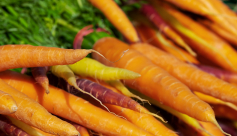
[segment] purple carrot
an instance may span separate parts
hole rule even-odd
[[[13,125],[10,120],[1,115],[0,116],[0,130],[4,132],[6,135],[11,136],[30,136],[30,135],[26,133],[26,132],[19,128]]]
[[[33,67],[35,68],[31,68],[31,71],[34,78],[36,82],[40,84],[45,90],[45,91],[48,95],[50,93],[48,87],[49,89],[49,81],[46,75],[46,74],[49,69],[49,67]]]

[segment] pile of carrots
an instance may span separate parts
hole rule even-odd
[[[71,49],[52,47],[25,45],[0,45],[0,135],[21,136],[52,136],[57,135],[66,136],[180,136],[212,136],[237,135],[237,53],[236,49],[237,45],[237,22],[237,15],[220,0],[146,0],[139,9],[126,14],[113,0],[88,0],[94,7],[99,9],[105,16],[124,37],[124,42],[112,36],[100,28],[93,29],[90,23],[76,35]],[[93,37],[94,41],[92,46],[83,41],[90,33],[103,34],[103,36]],[[9,69],[24,68],[22,73],[13,72]],[[26,68],[30,69],[30,73],[24,73]],[[91,53],[92,58],[87,57]],[[87,46],[87,50],[82,48]]]

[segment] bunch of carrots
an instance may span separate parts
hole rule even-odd
[[[0,135],[21,136],[52,136],[56,135],[65,136],[175,136],[181,135],[186,136],[194,135],[201,136],[212,136],[237,135],[237,53],[236,49],[237,43],[235,36],[237,36],[237,15],[220,0],[158,0],[134,1],[141,2],[140,7],[126,14],[113,0],[88,0],[88,2],[103,13],[105,17],[123,36],[123,41],[102,28],[97,28],[89,24],[79,31],[72,42],[72,49],[66,49],[54,47],[9,44],[0,46]],[[23,68],[20,74],[10,70],[16,68]],[[129,4],[135,2],[131,0],[125,3]],[[25,70],[29,68],[30,73]]]

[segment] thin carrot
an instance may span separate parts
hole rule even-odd
[[[149,115],[145,114],[138,113],[133,111],[129,109],[128,109],[113,105],[105,104],[111,111],[116,113],[116,114],[124,117],[129,121],[141,128],[147,131],[156,136],[177,136],[177,134],[173,131],[164,126],[163,124],[153,117]]]
[[[215,127],[217,126],[209,122],[203,122],[199,121],[200,125],[211,134],[214,136],[225,136],[220,130],[218,127]]]
[[[77,89],[73,86],[66,82],[66,81],[58,79],[57,81],[53,76],[50,76],[50,80],[54,80],[53,82],[49,82],[52,84],[56,86],[57,84],[61,88],[77,96],[80,96],[77,87],[78,89],[79,88],[93,96],[97,101],[99,101],[102,106],[109,111],[109,109],[103,104],[108,104],[117,105],[123,107],[128,108],[135,111],[151,115],[161,119],[161,120],[165,122],[162,117],[159,116],[155,114],[151,113],[146,110],[138,103],[132,99],[128,97],[118,93],[114,92],[107,88],[102,86],[101,85],[89,80],[85,79],[78,78],[76,81]]]
[[[237,111],[232,108],[229,107],[224,105],[219,105],[213,104],[210,106],[212,106],[215,113],[216,117],[221,118],[225,118],[233,120],[236,120],[237,122],[237,115],[236,117]]]
[[[1,55],[0,64],[0,71],[3,71],[8,69],[24,67],[39,67],[57,65],[72,64],[80,60],[90,53],[94,51],[92,50],[78,49],[75,50],[71,49],[66,49],[51,47],[40,46],[22,45],[3,45],[5,46],[0,46],[0,57]]]
[[[158,28],[159,32],[163,33],[168,37],[174,41],[176,43],[187,50],[191,55],[196,56],[196,54],[185,42],[170,26],[164,21],[151,5],[147,4],[145,4],[140,8],[142,9],[140,9],[142,13],[154,23],[157,28]]]
[[[86,128],[75,123],[70,122],[79,132],[81,136],[90,136],[88,131],[87,128]]]
[[[132,43],[139,42],[140,40],[137,34],[135,29],[130,21],[127,17],[126,15],[120,8],[113,0],[89,0],[90,3],[101,11],[112,24]]]
[[[140,77],[140,74],[125,69],[110,67],[106,66],[99,62],[93,59],[87,57],[73,64],[68,65],[72,71],[76,74],[81,76],[88,77],[88,76],[96,79],[105,80],[110,80],[127,79],[132,79]]]
[[[45,135],[39,132],[34,128],[17,119],[13,118],[9,116],[5,116],[5,118],[10,119],[8,120],[12,122],[11,123],[15,125],[17,127],[21,129],[30,135],[35,136],[43,136]]]
[[[208,95],[202,94],[204,93],[196,92],[194,90],[194,94],[196,95],[202,100],[210,104],[219,104],[227,106],[237,111],[237,106],[231,103],[223,101],[214,97]]]
[[[189,62],[197,64],[199,63],[197,59],[183,50],[179,48],[171,41],[166,38],[161,34],[159,34],[159,32],[145,25],[139,24],[141,25],[136,25],[135,27],[140,37],[143,42],[148,43],[161,49],[173,55],[179,59],[183,61]]]
[[[235,58],[237,57],[237,53],[234,48],[214,33],[209,30],[203,26],[186,15],[182,13],[176,9],[170,6],[164,5],[165,6],[162,5],[166,10],[168,12],[172,15],[184,26],[192,31],[198,36],[204,40],[204,43],[197,42],[197,40],[195,40],[188,35],[184,36],[192,48],[196,50],[198,54],[200,54],[211,60],[220,66],[225,69],[233,72],[237,72],[237,61]]]
[[[35,67],[31,68],[31,71],[33,76],[37,83],[39,83],[45,90],[45,91],[47,94],[50,93],[48,89],[49,82],[47,77],[46,74],[48,70],[48,67]]]
[[[150,45],[146,44],[135,44],[130,47],[142,53],[147,57],[154,63],[167,71],[172,75],[188,86],[191,90],[194,90],[202,93],[207,94],[222,100],[225,101],[237,104],[237,87],[217,78],[207,73],[202,71],[195,67],[189,64],[183,62],[179,60],[173,56],[166,53]]]
[[[0,90],[2,90],[5,92],[10,94],[15,100],[18,105],[18,110],[13,114],[9,114],[9,116],[19,119],[23,122],[30,125],[49,133],[61,135],[78,135],[78,133],[73,126],[59,119],[52,115],[43,107],[38,103],[24,94],[9,85],[1,79],[0,80]],[[23,83],[18,86],[23,86]],[[11,83],[15,83],[12,80]],[[50,124],[55,124],[53,125]]]
[[[137,51],[132,49],[126,44],[114,38],[103,38],[96,42],[93,48],[100,52],[104,55],[111,61],[117,60],[119,56],[126,50],[128,50],[124,55],[118,62],[112,63],[106,61],[95,54],[92,54],[93,58],[101,62],[106,65],[114,66],[127,69],[141,74],[141,77],[131,80],[124,80],[125,85],[128,85],[128,87],[135,89],[156,100],[181,112],[203,121],[211,121],[215,120],[214,113],[211,107],[206,103],[202,101],[191,92],[188,87],[172,76],[167,72],[159,67],[155,65],[146,57]],[[197,104],[198,102],[198,106],[194,106]]]
[[[10,120],[9,120],[3,116],[0,116],[0,130],[2,130],[6,135],[11,136],[30,136],[30,135],[21,129],[13,125]]]
[[[10,114],[16,112],[18,108],[17,104],[13,97],[7,93],[0,90],[0,114]]]
[[[26,75],[23,75],[19,73],[11,71],[5,71],[0,73],[0,78],[2,79],[10,85],[16,88],[26,94],[31,98],[37,101],[42,105],[50,112],[56,115],[74,122],[82,125],[86,127],[95,131],[100,132],[107,135],[126,136],[142,136],[140,135],[149,136],[153,136],[145,131],[139,128],[127,121],[111,114],[101,109],[94,106],[87,101],[68,93],[65,91],[50,85],[49,86],[49,90],[50,92],[47,96],[43,91],[43,89],[39,85],[34,83],[34,79]],[[61,124],[58,128],[62,128]]]
[[[204,71],[210,74],[215,76],[216,77],[232,84],[237,85],[237,75],[236,73],[225,70],[218,68],[205,65],[197,64],[199,65],[195,64],[190,64],[195,66],[197,67],[203,71]]]

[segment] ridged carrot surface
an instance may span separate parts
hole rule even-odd
[[[93,48],[103,54],[107,58],[111,61],[117,60],[122,55],[125,50],[128,50],[124,55],[119,61],[115,63],[111,63],[106,60],[101,58],[95,54],[92,54],[94,59],[98,60],[104,64],[118,67],[127,69],[141,74],[141,77],[133,80],[124,80],[124,83],[130,87],[139,91],[146,95],[175,109],[192,117],[205,121],[210,121],[209,117],[214,118],[214,113],[211,107],[206,103],[202,101],[198,98],[190,91],[188,87],[172,76],[167,72],[159,67],[155,65],[147,58],[139,52],[132,49],[126,44],[119,40],[114,38],[103,38],[96,42]]]
[[[131,123],[112,114],[108,112],[96,107],[88,102],[74,95],[70,94],[65,91],[50,85],[49,88],[50,94],[45,94],[42,87],[35,83],[33,78],[26,75],[23,75],[19,73],[11,71],[5,71],[0,73],[0,78],[2,79],[10,85],[21,91],[31,98],[35,100],[43,106],[50,112],[53,114],[82,125],[97,132],[100,132],[104,134],[118,136],[153,136],[153,135],[139,128]],[[63,125],[57,124],[61,126],[57,128],[61,129]]]

